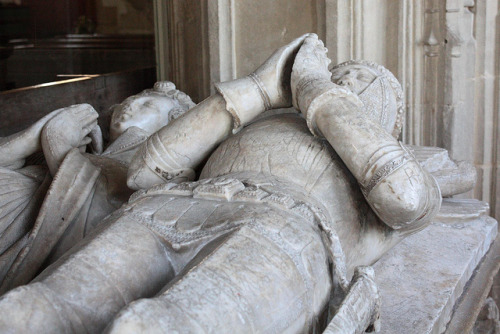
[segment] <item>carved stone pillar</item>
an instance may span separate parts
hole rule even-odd
[[[421,0],[401,1],[400,2],[375,0],[371,1],[353,0],[325,0],[326,26],[325,41],[329,51],[329,57],[336,63],[351,59],[365,59],[374,61],[384,65],[396,75],[402,84],[405,93],[407,106],[406,123],[403,131],[402,138],[406,143],[421,144],[428,136],[427,132],[429,127],[423,125],[430,122],[422,113],[426,100],[436,100],[425,95],[431,90],[426,88],[429,82],[425,81],[426,58],[423,53],[433,54],[433,50],[428,51],[422,43],[425,33],[429,34],[431,30],[425,25],[431,21],[424,14],[427,3]],[[431,79],[431,85],[438,86]]]
[[[475,85],[475,101],[474,112],[475,120],[473,124],[475,136],[474,141],[474,160],[478,174],[478,181],[474,192],[474,196],[489,202],[492,216],[500,217],[500,190],[498,182],[500,175],[499,163],[500,151],[499,139],[500,125],[500,96],[499,73],[500,46],[499,42],[500,26],[499,5],[498,1],[477,1],[473,9],[475,13],[474,34],[477,43]]]
[[[424,52],[423,83],[423,107],[418,117],[420,122],[412,124],[414,128],[412,130],[420,134],[416,139],[415,144],[433,146],[442,146],[441,134],[442,130],[442,109],[443,93],[442,88],[444,84],[444,34],[442,30],[443,21],[442,18],[443,6],[442,2],[433,0],[425,1],[424,24],[425,37],[423,41],[425,53]]]
[[[474,94],[475,60],[476,43],[472,34],[474,20],[473,15],[468,6],[474,6],[474,1],[454,0],[447,0],[445,6],[444,26],[445,60],[444,72],[445,76],[444,89],[444,96],[442,108],[442,118],[443,122],[442,141],[443,146],[449,150],[452,157],[458,160],[473,160],[474,131],[469,125],[474,123]]]
[[[207,1],[189,0],[154,0],[155,12],[155,19],[158,77],[162,80],[169,80],[175,83],[178,89],[186,92],[195,102],[199,102],[210,94],[210,71],[209,54]]]

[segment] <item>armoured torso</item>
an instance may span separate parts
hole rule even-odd
[[[266,118],[250,125],[220,145],[207,162],[201,174],[200,179],[229,175],[240,178],[247,178],[247,174],[261,175],[263,179],[273,178],[283,182],[293,184],[308,197],[319,203],[327,212],[331,226],[339,236],[343,248],[358,248],[370,230],[375,230],[377,238],[385,238],[389,229],[379,221],[364,199],[354,178],[327,142],[314,136],[309,132],[305,120],[297,114],[284,114]],[[346,252],[347,263],[355,263],[356,259],[350,259],[349,254],[355,257],[357,252]]]
[[[327,142],[312,136],[309,131],[304,120],[297,114],[284,114],[263,119],[247,127],[238,134],[227,139],[212,155],[203,169],[200,179],[236,173],[247,172],[260,173],[273,176],[300,186],[305,192],[319,200],[327,207],[334,205],[338,196],[331,191],[332,187],[343,190],[338,192],[355,192],[357,186],[353,178]],[[341,197],[350,196],[346,194]]]

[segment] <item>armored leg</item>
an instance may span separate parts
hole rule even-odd
[[[246,222],[206,256],[198,261],[180,278],[165,287],[163,292],[155,298],[138,300],[122,310],[108,329],[108,333],[182,333],[216,332],[221,333],[258,333],[305,332],[311,330],[328,301],[331,284],[329,275],[327,254],[317,228],[296,215],[265,206],[245,205],[239,212],[239,216]]]

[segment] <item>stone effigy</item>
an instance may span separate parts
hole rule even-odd
[[[65,156],[72,148],[77,147],[87,135],[91,135],[97,123],[97,113],[88,105],[78,105],[52,112],[24,131],[2,139],[0,143],[1,161],[2,224],[0,258],[0,279],[2,290],[11,280],[20,276],[12,270],[16,265],[16,260],[29,246],[32,242],[31,231],[36,230],[33,226],[52,179]],[[44,165],[30,165],[24,166],[25,160],[38,151],[43,149],[47,154]],[[61,122],[65,124],[65,130],[59,127]]]
[[[47,264],[53,262],[100,223],[105,216],[117,209],[127,200],[131,192],[126,186],[127,165],[139,145],[146,140],[149,134],[137,126],[146,127],[148,122],[159,123],[158,117],[151,119],[152,114],[164,113],[164,122],[188,110],[193,103],[170,82],[158,82],[153,89],[129,98],[122,104],[114,106],[113,129],[118,137],[101,155],[103,142],[97,122],[98,113],[89,105],[82,104],[56,110],[25,130],[0,141],[0,158],[2,182],[0,186],[2,210],[0,242],[0,291],[5,291],[15,286],[29,282]],[[44,156],[35,164],[28,162],[25,167],[24,160],[42,150]],[[83,148],[90,143],[93,147],[94,154],[82,154],[78,148]],[[125,133],[117,135],[117,128]]]
[[[152,89],[148,89],[136,95],[129,97],[120,104],[112,106],[109,110],[112,112],[109,130],[110,134],[111,143],[101,155],[123,162],[128,166],[134,154],[141,144],[152,134],[158,130],[183,114],[195,105],[192,101],[191,98],[181,91],[177,90],[174,84],[169,81],[161,81],[156,83]]]
[[[111,333],[138,332],[306,332],[323,330],[328,309],[337,313],[326,329],[331,333],[341,330],[359,332],[376,323],[377,300],[370,265],[405,237],[424,228],[439,210],[441,199],[440,187],[448,179],[432,177],[445,166],[459,174],[463,170],[466,179],[460,191],[468,187],[475,175],[469,167],[461,169],[442,156],[432,163],[435,154],[421,154],[421,161],[434,168],[426,172],[413,153],[421,150],[404,146],[396,140],[401,128],[403,104],[401,87],[391,73],[379,65],[365,62],[351,62],[334,67],[332,80],[325,48],[314,34],[301,37],[275,52],[257,71],[245,78],[215,85],[218,92],[148,138],[137,151],[129,166],[127,184],[138,191],[119,209],[111,214],[97,230],[48,268],[29,284],[12,290],[0,299],[0,330],[24,332],[96,332],[104,330]],[[279,114],[253,121],[258,115],[270,109],[286,107],[292,104],[304,114]],[[197,181],[195,172],[208,157]],[[362,315],[358,317],[349,312],[353,308]],[[459,190],[451,188],[449,195]]]
[[[129,97],[121,103],[111,107],[112,114],[110,128],[110,138],[114,141],[128,129],[136,126],[150,135],[157,131],[170,122],[183,114],[189,109],[195,106],[190,97],[178,90],[172,82],[166,81],[162,81],[156,83],[152,89],[148,89],[136,95]]]

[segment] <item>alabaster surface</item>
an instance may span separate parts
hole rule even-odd
[[[148,89],[138,94],[128,98],[120,104],[114,105],[111,109],[112,114],[110,128],[110,137],[112,141],[116,140],[121,134],[131,127],[138,127],[150,135],[160,129],[171,121],[177,118],[195,105],[189,96],[182,92],[176,89],[175,84],[168,81],[156,82],[152,89]]]
[[[178,102],[147,92],[126,100],[113,119],[111,130],[121,134],[104,152],[91,106],[71,106],[60,113],[83,109],[86,121],[65,141],[64,130],[70,121],[54,115],[60,126],[39,125],[32,139],[41,131],[43,153],[54,178],[35,223],[7,276],[0,302],[0,332],[88,332],[131,333],[144,332],[297,333],[321,331],[363,333],[368,327],[379,328],[380,297],[370,266],[404,238],[427,227],[441,208],[441,186],[449,196],[468,189],[473,185],[474,171],[450,160],[445,151],[405,146],[396,140],[401,129],[403,102],[401,86],[390,72],[377,64],[359,61],[338,65],[331,74],[325,47],[315,34],[308,34],[277,50],[259,69],[244,78],[215,85],[217,92],[178,118],[167,116],[168,124],[152,134],[149,125],[160,123],[149,98],[176,110]],[[78,148],[94,142],[95,154],[83,154]],[[268,112],[293,106],[301,113]],[[19,159],[10,159],[5,166],[17,165]],[[37,276],[46,264],[53,263]]]

